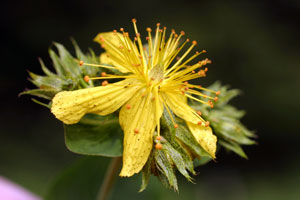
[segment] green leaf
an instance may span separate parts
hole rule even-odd
[[[237,143],[231,142],[226,142],[223,140],[221,140],[219,141],[220,145],[221,145],[227,149],[232,151],[239,155],[240,156],[246,159],[248,159],[247,155],[245,153],[241,147]]]
[[[104,172],[108,164],[108,159],[101,157],[85,156],[76,162],[71,166],[65,170],[57,177],[52,186],[46,195],[45,200],[92,200],[96,199],[99,189],[104,177]]]
[[[104,117],[97,115],[91,114],[87,114],[79,123],[72,125],[65,125],[65,141],[67,148],[71,151],[75,153],[87,155],[91,155],[113,157],[117,157],[122,155],[122,151],[123,147],[122,144],[123,138],[123,134],[117,118],[115,117]]]

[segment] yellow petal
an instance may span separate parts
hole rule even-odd
[[[107,64],[111,65],[118,69],[120,71],[124,73],[130,72],[125,68],[123,67],[124,66],[119,63],[121,62],[117,60],[112,58],[108,53],[102,53],[100,56],[100,63]]]
[[[186,97],[184,95],[171,93],[164,93],[164,95],[163,96],[166,103],[171,109],[174,113],[174,114],[183,119],[186,121],[191,122],[195,124],[196,124],[202,119],[198,116],[197,116],[194,114],[195,112],[187,103]]]
[[[146,163],[152,148],[153,142],[153,135],[156,125],[156,116],[161,117],[163,108],[161,102],[159,107],[156,112],[155,102],[151,99],[153,94],[142,97],[142,93],[138,92],[128,103],[131,107],[130,110],[126,105],[121,108],[119,119],[122,127],[124,131],[124,139],[123,162],[123,166],[121,171],[120,176],[131,176],[136,173],[140,171]]]
[[[99,33],[93,40],[101,44],[106,51],[108,53],[105,53],[101,54],[100,58],[100,62],[104,64],[108,64],[112,65],[118,69],[120,71],[124,73],[129,72],[128,68],[131,68],[131,63],[129,63],[124,53],[120,48],[120,46],[124,46],[125,42],[123,35],[119,33],[108,32],[104,33]]]
[[[214,136],[210,127],[200,126],[199,125],[188,122],[187,123],[187,124],[191,132],[194,136],[195,138],[204,150],[209,153],[212,157],[213,158],[215,158],[216,146],[217,138],[215,135]]]
[[[111,113],[115,111],[119,108],[126,102],[130,99],[139,88],[139,85],[125,87],[129,84],[137,82],[133,79],[128,79],[116,83],[105,86],[101,86],[97,87],[84,89],[73,91],[64,91],[56,94],[52,101],[51,111],[58,119],[62,121],[66,124],[72,124],[76,123],[87,113],[93,113],[101,115],[106,115]]]

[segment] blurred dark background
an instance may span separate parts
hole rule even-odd
[[[23,0],[25,1],[2,1],[0,14],[1,26],[1,108],[0,169],[0,175],[8,178],[41,196],[45,195],[58,173],[83,157],[69,152],[64,145],[63,128],[61,123],[53,117],[49,110],[32,102],[29,96],[18,97],[18,93],[33,86],[27,79],[28,75],[26,70],[42,74],[37,58],[42,57],[47,66],[51,66],[51,61],[48,55],[48,49],[53,41],[61,43],[73,52],[70,37],[74,37],[85,52],[90,47],[100,54],[101,50],[92,40],[97,33],[125,27],[128,31],[132,29],[131,18],[136,17],[142,34],[147,26],[155,27],[157,21],[171,29],[184,30],[189,38],[197,40],[199,50],[206,49],[207,55],[213,62],[209,67],[209,73],[203,85],[208,85],[217,80],[243,90],[243,95],[231,102],[239,108],[247,110],[247,115],[242,119],[248,128],[256,131],[258,135],[258,145],[244,148],[250,160],[244,160],[235,155],[221,151],[217,157],[217,162],[198,168],[199,174],[196,178],[196,185],[180,178],[179,183],[180,191],[179,195],[162,187],[156,180],[152,179],[147,191],[141,194],[137,193],[140,183],[138,177],[118,181],[111,199],[127,198],[132,199],[231,199],[299,199],[300,166],[299,151],[300,136],[299,129],[300,97],[299,93],[300,79],[300,1],[292,0],[210,1],[161,1],[157,0],[147,1],[61,1],[57,0],[45,1]]]

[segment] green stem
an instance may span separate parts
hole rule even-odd
[[[117,158],[112,158],[112,159],[109,165],[103,182],[100,189],[100,192],[98,193],[97,200],[107,200],[109,196],[111,190],[118,172],[121,164],[122,157],[115,157]]]

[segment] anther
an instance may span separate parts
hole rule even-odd
[[[148,41],[150,39],[147,35],[146,40]]]
[[[202,53],[206,53],[207,51],[206,50],[202,50]]]
[[[218,97],[214,97],[214,101],[217,102],[218,101]]]
[[[133,23],[136,23],[137,20],[134,18],[132,20]]]
[[[155,80],[155,78],[153,77],[151,77],[151,80]]]
[[[114,33],[117,33],[117,30],[113,30]]]
[[[185,80],[184,85],[187,85],[188,83],[188,81],[186,81]]]
[[[161,140],[161,136],[157,136],[156,139],[156,140],[160,141]]]
[[[108,81],[106,80],[102,82],[102,86],[104,86],[108,85]]]
[[[216,95],[220,95],[221,93],[222,92],[218,91],[217,90]]]
[[[146,28],[147,33],[148,32],[151,32],[152,30],[152,29],[148,27],[149,28]]]
[[[178,128],[178,124],[174,124],[174,128]]]
[[[193,69],[192,73],[195,74],[195,71]]]
[[[197,111],[197,113],[200,117],[202,115],[201,111]]]
[[[80,60],[79,64],[81,67],[84,63],[82,60]]]
[[[134,37],[134,40],[137,41],[137,37]]]
[[[184,33],[186,32],[182,31],[179,33],[183,36],[186,34]]]
[[[193,45],[197,45],[197,41],[194,40],[192,43]]]
[[[157,23],[156,26],[159,27],[160,25],[160,23]]]
[[[128,103],[126,106],[126,109],[130,109],[131,107],[130,103],[129,105]]]
[[[102,72],[101,75],[103,77],[105,77],[107,75],[106,72]]]
[[[157,143],[155,146],[155,147],[157,150],[161,150],[162,148],[162,144],[161,143]]]
[[[136,37],[140,37],[140,33],[136,33]]]
[[[198,125],[202,125],[202,122],[200,121],[199,120]]]
[[[175,33],[175,29],[171,29],[171,31],[174,35]]]
[[[208,70],[208,68],[205,68],[204,71],[207,72]]]
[[[188,38],[185,40],[188,42],[191,40]]]
[[[124,28],[120,28],[120,31],[123,32],[124,30]]]
[[[135,128],[134,131],[135,134],[138,134],[139,133],[139,129],[137,128]]]
[[[89,76],[85,75],[87,76],[84,76],[84,80],[85,82],[89,82],[90,79]]]
[[[205,125],[207,128],[210,124],[210,122],[208,121],[206,121]]]
[[[156,98],[154,97],[153,96],[151,100],[154,101],[155,101]]]

